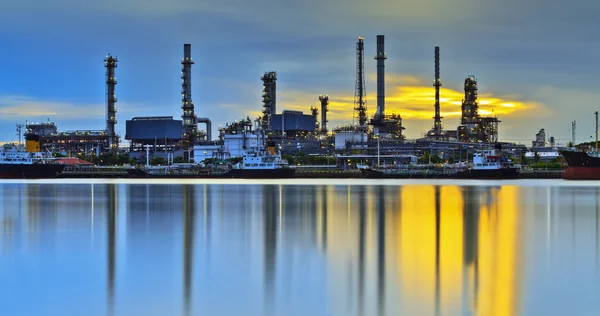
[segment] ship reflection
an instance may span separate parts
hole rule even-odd
[[[266,315],[270,315],[274,314],[275,289],[274,288],[275,284],[277,245],[277,222],[278,188],[273,185],[265,185],[264,190],[263,226],[264,236],[264,270],[265,312]]]

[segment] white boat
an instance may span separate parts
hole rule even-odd
[[[496,178],[501,179],[518,178],[521,169],[519,165],[515,165],[511,160],[506,157],[502,156],[500,149],[492,149],[488,150],[478,150],[473,155],[473,163],[469,171],[471,177],[476,178]]]
[[[293,177],[295,173],[295,169],[289,167],[289,165],[287,161],[281,157],[280,153],[273,154],[265,151],[259,152],[250,152],[242,156],[242,161],[237,164],[229,171],[225,175],[226,177],[243,178],[289,178]]]

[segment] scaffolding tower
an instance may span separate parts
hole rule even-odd
[[[260,76],[263,83],[263,91],[262,97],[263,107],[261,123],[263,130],[270,131],[272,130],[272,115],[276,114],[276,84],[277,76],[276,72],[272,71],[271,72],[267,72]]]
[[[367,122],[367,117],[366,110],[367,112],[366,101],[366,91],[364,71],[364,37],[359,37],[356,47],[356,76],[355,89],[354,106],[355,114],[354,118],[356,123],[360,126],[364,127]]]

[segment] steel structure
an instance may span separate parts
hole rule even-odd
[[[204,137],[206,141],[212,141],[212,123],[210,119],[208,118],[200,118],[196,117],[196,120],[197,124],[204,123],[206,126],[206,132],[203,136],[202,134],[199,130],[198,134],[199,138],[200,138]]]
[[[478,111],[478,87],[476,78],[473,76],[468,76],[464,82],[465,97],[462,102],[461,111],[462,112],[461,123],[457,130],[458,137],[459,141],[468,142],[472,142],[493,143],[498,141],[498,124],[501,122],[495,117],[480,117]]]
[[[276,72],[272,71],[271,72],[267,72],[260,76],[263,83],[263,92],[262,96],[263,108],[263,115],[261,119],[261,125],[263,130],[270,131],[272,130],[272,115],[276,114],[276,84],[277,76]]]
[[[327,124],[328,123],[327,116],[329,101],[329,97],[326,95],[319,95],[319,100],[321,104],[321,123],[320,125],[321,133],[326,135],[328,133]],[[366,121],[366,116],[365,119]]]
[[[401,139],[405,139],[402,132],[405,128],[402,125],[402,117],[398,114],[385,114],[385,68],[384,64],[387,57],[384,45],[384,35],[377,35],[377,52],[375,58],[377,62],[377,110],[369,124],[373,126],[373,132],[379,137]]]
[[[108,137],[108,147],[111,152],[116,153],[118,149],[118,144],[119,140],[115,130],[115,124],[117,123],[116,116],[116,109],[115,104],[117,101],[115,94],[115,87],[117,83],[115,75],[115,69],[117,66],[118,59],[108,54],[104,59],[104,65],[106,69],[106,133]]]
[[[359,36],[356,48],[356,72],[355,93],[354,102],[355,118],[359,126],[365,126],[367,122],[366,89],[365,83],[364,68],[364,38]]]
[[[224,135],[231,134],[240,134],[251,133],[253,130],[253,124],[250,118],[248,116],[246,119],[242,119],[238,121],[234,121],[233,123],[226,123],[224,127],[219,128],[219,140],[223,140]]]
[[[181,76],[182,80],[182,105],[181,107],[183,111],[182,118],[183,134],[182,139],[184,140],[184,144],[187,148],[194,141],[197,135],[197,126],[196,117],[194,113],[194,105],[192,99],[192,89],[191,68],[194,63],[191,57],[191,44],[184,44],[184,56],[181,62],[182,66]]]
[[[39,136],[41,150],[56,153],[61,153],[70,156],[82,155],[87,156],[91,154],[101,154],[99,153],[110,151],[108,144],[108,134],[106,130],[80,130],[60,132],[54,122],[26,122],[24,136],[27,137],[33,135]]]
[[[384,63],[387,58],[384,48],[384,35],[377,35],[377,53],[375,59],[377,62],[377,113],[380,117],[385,115],[385,67]]]
[[[462,114],[461,121],[461,125],[463,125],[469,130],[475,130],[477,126],[479,114],[478,113],[478,90],[477,81],[474,76],[469,76],[465,79],[464,86],[464,90],[465,96],[462,102],[461,110]]]
[[[436,46],[434,50],[434,75],[435,77],[433,85],[435,88],[435,93],[434,116],[434,124],[432,129],[427,134],[428,138],[440,139],[447,138],[447,133],[443,129],[441,120],[442,118],[440,112],[440,88],[442,85],[440,78],[440,62],[439,47]]]
[[[318,118],[318,111],[319,111],[317,107],[311,106],[310,111],[311,109],[311,115],[313,116],[315,123],[316,128],[315,132],[318,132],[320,129]]]
[[[405,137],[403,134],[403,130],[405,129],[402,125],[402,119],[400,115],[395,113],[393,114],[387,114],[381,115],[375,114],[373,118],[370,123],[374,128],[373,132],[380,137],[390,138],[405,139]]]

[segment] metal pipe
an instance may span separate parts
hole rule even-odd
[[[377,35],[377,54],[374,59],[377,60],[377,113],[380,117],[385,115],[385,75],[384,64],[387,57],[384,48],[384,35]]]
[[[198,124],[202,123],[206,124],[206,129],[207,141],[211,141],[212,139],[212,124],[210,119],[206,118],[196,118],[196,120]]]

